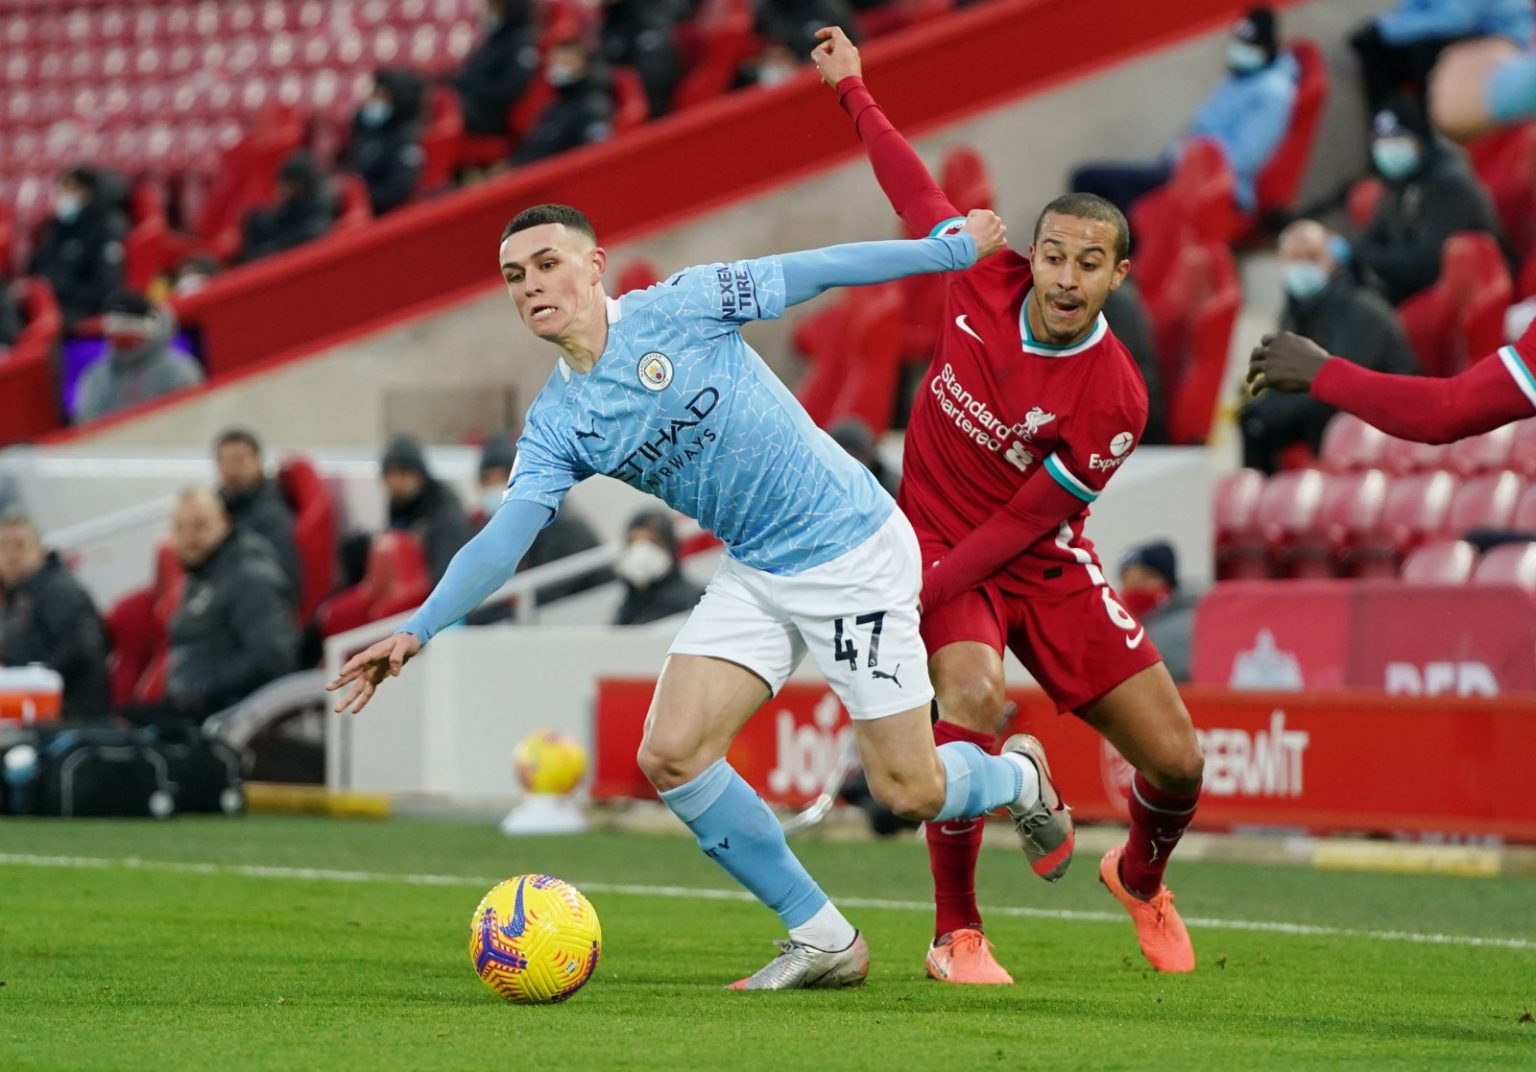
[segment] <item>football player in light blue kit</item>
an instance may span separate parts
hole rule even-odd
[[[825,435],[737,332],[743,322],[774,317],[833,286],[876,283],[924,272],[964,269],[1006,244],[1004,228],[993,213],[978,211],[937,238],[856,244],[688,269],[653,287],[611,300],[603,289],[606,255],[584,215],[564,205],[526,209],[506,227],[499,252],[502,275],[523,323],[563,353],[530,410],[504,503],[481,533],[460,551],[434,592],[401,631],[351,658],[329,689],[352,686],[336,709],[360,711],[384,677],[396,675],[433,635],[460,618],[505,581],[574,483],[600,472],[652,493],[718,535],[729,553],[669,650],[651,705],[638,761],[664,802],[692,830],[702,850],[781,917],[790,934],[778,957],[735,988],[772,989],[858,985],[868,972],[868,946],[790,852],[775,816],[724,758],[731,739],[810,651],[850,713],[871,791],[890,810],[917,820],[973,817],[1007,805],[1025,841],[1051,818],[1040,787],[1049,776],[1039,749],[992,756],[965,742],[935,748],[928,714],[932,693],[918,629],[919,553],[913,530],[869,472]]]

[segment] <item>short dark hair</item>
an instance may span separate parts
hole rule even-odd
[[[244,428],[229,428],[221,433],[217,439],[215,445],[216,450],[228,444],[238,443],[246,445],[259,457],[262,453],[262,448],[259,440],[254,433]]]
[[[547,224],[563,224],[569,229],[579,231],[596,241],[596,232],[589,219],[578,209],[564,204],[542,204],[527,208],[518,213],[506,226],[501,237],[501,241],[520,231]]]
[[[1045,218],[1052,214],[1068,216],[1113,224],[1118,229],[1115,247],[1116,263],[1128,257],[1130,242],[1130,228],[1125,216],[1118,207],[1106,199],[1095,194],[1075,192],[1060,196],[1048,203],[1041,212],[1034,228],[1033,241],[1038,242]]]

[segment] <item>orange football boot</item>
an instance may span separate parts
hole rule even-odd
[[[958,929],[937,938],[927,953],[926,962],[927,974],[934,979],[949,983],[979,985],[1009,985],[1015,981],[997,962],[992,955],[990,944],[981,931],[973,929]]]
[[[1120,878],[1119,866],[1123,845],[1108,850],[1100,862],[1099,879],[1117,900],[1128,910],[1136,929],[1139,945],[1145,957],[1157,971],[1174,973],[1194,971],[1196,963],[1191,941],[1184,924],[1173,904],[1174,894],[1164,884],[1153,897],[1144,900],[1127,889]]]

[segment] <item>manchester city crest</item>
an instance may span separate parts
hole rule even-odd
[[[670,359],[662,353],[653,351],[642,356],[638,364],[638,376],[641,383],[646,389],[653,391],[662,391],[673,381],[674,371]]]

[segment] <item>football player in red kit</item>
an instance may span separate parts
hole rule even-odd
[[[1141,950],[1158,971],[1193,971],[1194,951],[1162,878],[1170,853],[1194,815],[1204,763],[1190,717],[1151,640],[1113,592],[1083,528],[1089,506],[1131,453],[1145,425],[1148,396],[1131,355],[1110,331],[1100,309],[1127,273],[1128,225],[1115,207],[1092,195],[1066,195],[1041,213],[1027,258],[1010,251],[948,278],[945,322],[907,427],[899,503],[914,525],[923,551],[922,628],[939,705],[936,739],[993,747],[1005,702],[1002,650],[1011,649],[1063,712],[1072,711],[1107,738],[1136,770],[1129,798],[1130,836],[1101,859],[1100,878],[1133,917]],[[963,219],[864,86],[858,52],[839,29],[824,29],[812,59],[855,125],[882,189],[909,227],[937,233]],[[929,975],[952,982],[1010,983],[984,937],[973,884],[983,822],[929,823],[927,833],[937,906],[935,940],[927,955]],[[1035,870],[1050,881],[1060,877],[1070,859],[1070,837],[1057,857],[1037,860]]]
[[[1313,342],[1293,333],[1265,336],[1251,355],[1248,382],[1256,393],[1268,389],[1290,392],[1309,392],[1313,397],[1362,419],[1390,435],[1411,441],[1442,445],[1536,415],[1536,326],[1534,322],[1518,341],[1477,362],[1456,377],[1440,378],[1378,373],[1352,363],[1347,356],[1334,357]]]

